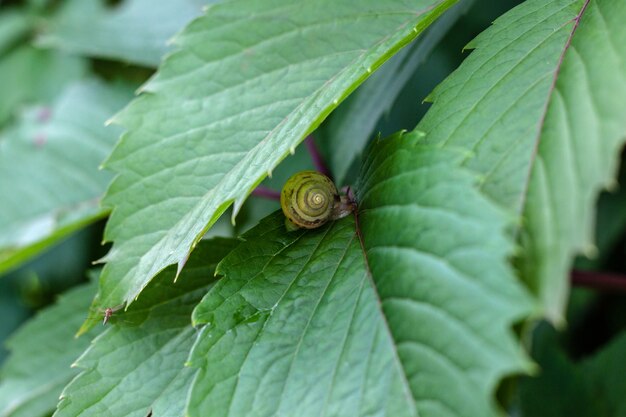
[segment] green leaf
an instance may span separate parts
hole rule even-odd
[[[338,185],[344,185],[348,170],[356,157],[360,155],[373,135],[378,121],[384,114],[389,112],[396,99],[419,67],[425,62],[434,48],[446,34],[462,14],[466,13],[474,0],[467,0],[458,3],[432,25],[417,39],[409,46],[398,53],[387,62],[340,105],[315,134],[325,152],[333,178]]]
[[[626,133],[626,96],[625,83],[626,29],[622,23],[626,17],[626,3],[600,0],[529,0],[496,20],[493,26],[476,38],[468,47],[476,48],[460,68],[433,92],[434,105],[416,129],[426,132],[427,142],[446,147],[463,148],[471,152],[463,164],[483,176],[481,189],[495,201],[522,214],[524,230],[520,234],[524,251],[520,265],[524,279],[542,300],[547,315],[554,320],[560,320],[567,293],[567,277],[572,254],[591,245],[592,202],[600,185],[608,183],[615,168],[617,149]]]
[[[96,290],[96,283],[81,286],[68,292],[60,298],[57,304],[42,311],[13,335],[6,344],[12,352],[9,358],[0,371],[0,417],[32,417],[47,416],[55,407],[62,389],[78,372],[69,366],[88,345],[95,332],[78,339],[73,337],[76,330],[84,319],[85,313]]]
[[[194,322],[204,325],[190,356],[191,365],[200,368],[192,387],[187,410],[189,417],[286,415],[293,416],[489,416],[498,414],[492,396],[495,385],[503,375],[524,369],[528,366],[508,327],[529,312],[530,301],[505,263],[511,247],[503,232],[503,214],[475,191],[472,177],[457,168],[460,154],[419,146],[416,134],[389,138],[374,146],[363,169],[359,191],[359,221],[365,247],[364,255],[353,215],[313,231],[286,232],[282,213],[275,213],[245,235],[245,240],[218,265],[218,272],[224,275],[193,312]]]
[[[0,135],[0,195],[8,196],[0,207],[0,272],[5,271],[43,250],[75,230],[105,215],[106,211],[99,207],[99,200],[112,176],[109,172],[98,171],[98,166],[114,146],[120,128],[105,127],[104,122],[129,99],[132,94],[128,88],[108,86],[100,82],[91,81],[75,84],[67,88],[51,108],[38,108],[25,115],[15,126]]]
[[[369,267],[386,317],[420,412],[421,416],[459,415],[483,416],[494,415],[493,404],[488,401],[501,377],[512,372],[528,370],[528,366],[509,329],[512,324],[528,315],[534,305],[506,263],[512,252],[512,244],[504,232],[509,223],[501,211],[476,190],[476,179],[457,167],[466,155],[428,148],[418,143],[421,131],[405,136],[399,135],[380,142],[364,162],[357,190],[361,231]]]
[[[150,0],[126,0],[114,8],[107,6],[105,0],[72,0],[67,2],[59,13],[49,24],[48,30],[39,40],[44,45],[57,47],[70,52],[94,57],[107,58],[156,68],[169,48],[168,41],[191,20],[200,15],[203,6],[217,0],[161,0],[157,2]]]
[[[0,117],[0,127],[17,114],[20,107],[33,102],[51,102],[69,83],[73,82],[82,76],[86,68],[85,63],[82,59],[68,56],[56,52],[37,49],[29,46],[21,46],[0,59]]]
[[[145,92],[115,119],[129,129],[111,155],[106,165],[119,173],[111,185],[104,202],[114,208],[105,233],[106,240],[115,242],[101,280],[100,305],[130,303],[153,276],[168,265],[177,263],[181,269],[192,247],[233,201],[235,215],[247,196],[261,180],[361,82],[396,51],[416,36],[456,0],[385,1],[366,0],[356,8],[351,0],[322,0],[292,3],[281,0],[250,1],[246,0],[215,5],[202,17],[191,23],[176,39],[180,49],[166,60],[154,78],[143,88]]]
[[[154,416],[165,417],[179,417],[183,415],[187,391],[194,373],[192,369],[185,368],[184,364],[195,337],[196,330],[191,326],[191,311],[215,280],[214,273],[215,266],[238,242],[231,239],[203,240],[191,257],[183,274],[174,282],[176,268],[170,268],[159,275],[128,310],[115,312],[111,319],[115,324],[95,340],[89,348],[75,364],[83,372],[64,389],[55,417],[87,416],[102,417],[145,417],[151,411]]]
[[[583,0],[529,0],[497,19],[491,27],[481,34],[466,47],[475,49],[457,70],[435,89],[428,99],[435,102],[417,128],[426,133],[429,143],[470,150],[465,165],[483,175],[482,189],[497,202],[508,208],[520,211],[537,134],[561,56],[574,25],[573,20],[580,9]]]
[[[18,40],[26,35],[31,28],[32,24],[32,17],[18,9],[9,9],[0,13],[0,56],[4,54]]]
[[[524,211],[525,227],[521,239],[524,249],[521,265],[524,278],[539,295],[546,307],[549,317],[556,321],[561,320],[569,289],[569,270],[573,256],[578,253],[595,254],[593,231],[595,203],[600,189],[611,185],[618,166],[620,150],[626,138],[626,24],[626,2],[594,0],[582,12],[582,18],[563,60],[542,127],[537,157],[532,169]]]
[[[579,362],[575,362],[560,348],[556,331],[544,323],[535,332],[533,354],[542,369],[535,378],[525,378],[521,384],[521,409],[525,417],[597,416],[610,417],[621,417],[626,415],[626,405],[624,401],[626,365],[626,333],[621,334],[595,354]]]

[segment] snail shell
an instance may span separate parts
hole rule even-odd
[[[338,212],[338,208],[342,205],[342,200],[336,187],[330,178],[316,171],[302,171],[291,176],[283,187],[281,194],[281,207],[286,217],[287,230],[294,230],[300,228],[313,229],[321,226],[330,220],[334,220],[350,213]]]

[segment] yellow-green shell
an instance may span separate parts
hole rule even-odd
[[[338,190],[330,178],[316,171],[303,171],[293,175],[285,184],[281,193],[281,207],[287,219],[295,226],[291,228],[288,223],[288,228],[293,229],[300,227],[310,229],[319,227],[333,218],[333,209],[339,198]]]

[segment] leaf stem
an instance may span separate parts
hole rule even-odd
[[[309,135],[305,140],[305,144],[309,153],[314,164],[316,169],[321,173],[327,176],[332,178],[329,170],[318,149],[314,139],[313,135]]]
[[[279,201],[280,199],[280,192],[277,191],[263,186],[258,186],[253,190],[252,195],[258,197]]]
[[[573,286],[577,286],[590,288],[598,290],[611,291],[617,291],[626,292],[626,276],[617,274],[606,273],[591,271],[572,270],[571,275],[571,281]]]

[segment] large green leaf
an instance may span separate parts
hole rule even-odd
[[[190,259],[184,273],[174,282],[176,268],[170,268],[159,275],[126,312],[115,312],[111,319],[115,324],[95,340],[75,364],[83,372],[64,389],[55,417],[87,416],[102,417],[145,417],[151,412],[156,417],[182,417],[187,393],[194,374],[193,369],[185,368],[184,364],[195,337],[196,330],[191,326],[191,311],[215,280],[214,274],[215,266],[236,244],[237,240],[227,239],[203,240]]]
[[[595,200],[600,189],[615,183],[613,179],[619,159],[619,151],[626,138],[626,24],[626,2],[618,1],[595,0],[588,4],[580,20],[580,25],[563,60],[542,127],[540,142],[530,179],[524,212],[525,227],[521,241],[524,247],[523,259],[520,263],[524,277],[541,297],[550,317],[559,320],[568,295],[568,273],[572,258],[576,253],[595,254],[593,233]]]
[[[108,173],[98,170],[98,166],[112,149],[119,132],[118,128],[104,127],[104,121],[122,106],[132,94],[128,88],[118,88],[94,81],[73,84],[60,96],[52,107],[35,109],[26,115],[14,127],[0,134],[0,194],[6,197],[0,207],[0,272],[7,270],[44,249],[73,231],[105,215],[106,211],[99,207],[99,200],[112,176]]]
[[[0,417],[32,417],[47,416],[55,407],[62,389],[78,372],[69,366],[88,345],[95,331],[76,340],[73,336],[85,316],[90,301],[96,290],[95,282],[70,291],[61,297],[57,305],[43,310],[6,342],[12,353],[0,372]]]
[[[622,333],[595,354],[578,362],[574,362],[560,347],[556,331],[543,323],[535,332],[533,354],[541,368],[537,376],[525,378],[520,384],[522,416],[527,417],[585,417],[589,416],[622,417],[626,414],[626,404],[623,399],[626,388],[626,354],[626,333]]]
[[[491,198],[509,208],[520,210],[538,132],[561,56],[574,26],[574,21],[583,0],[530,0],[497,19],[491,27],[481,34],[466,47],[475,49],[457,70],[435,89],[429,98],[435,102],[417,128],[427,134],[427,142],[471,150],[464,164],[484,176],[482,188]]]
[[[168,50],[168,40],[191,20],[200,15],[203,6],[216,0],[160,0],[156,2],[152,0],[125,0],[114,8],[109,7],[104,0],[72,0],[67,2],[57,16],[48,23],[49,29],[40,39],[42,44],[61,48],[74,53],[97,57],[110,58],[136,64],[156,67]]]
[[[590,246],[593,199],[599,186],[608,182],[615,167],[617,147],[626,134],[626,94],[625,85],[626,27],[622,24],[626,16],[626,3],[598,0],[529,0],[500,18],[468,46],[476,49],[456,72],[433,92],[434,105],[418,126],[431,143],[469,150],[465,165],[483,176],[481,188],[495,201],[524,215],[522,238],[524,250],[521,268],[525,280],[542,299],[547,315],[554,320],[560,319],[567,292],[567,273],[573,252]]]
[[[492,392],[501,375],[522,370],[527,364],[508,327],[527,313],[531,304],[505,262],[511,247],[503,232],[503,215],[475,190],[473,177],[457,168],[460,154],[420,146],[416,134],[386,139],[373,148],[363,170],[359,192],[359,220],[365,253],[352,216],[313,231],[286,232],[281,212],[269,217],[248,233],[241,244],[218,265],[218,272],[224,275],[194,311],[194,322],[204,325],[190,356],[191,365],[200,368],[192,388],[187,410],[189,417],[238,416],[432,416],[488,416],[497,414]]]
[[[416,36],[456,0],[425,0],[361,1],[358,8],[349,0],[318,0],[304,3],[281,0],[244,0],[215,5],[202,17],[191,23],[175,40],[180,49],[166,60],[156,75],[143,89],[144,93],[115,119],[128,128],[106,165],[119,173],[110,187],[104,203],[114,208],[105,233],[106,240],[115,241],[101,279],[100,305],[130,303],[155,274],[172,263],[182,268],[192,247],[233,201],[235,215],[250,192],[342,99],[397,50]]]
[[[24,105],[35,103],[50,103],[69,83],[73,82],[82,76],[85,70],[85,62],[79,58],[71,57],[56,52],[38,49],[28,46],[23,46],[12,51],[0,59],[0,126],[7,122],[10,118],[16,116]]]

